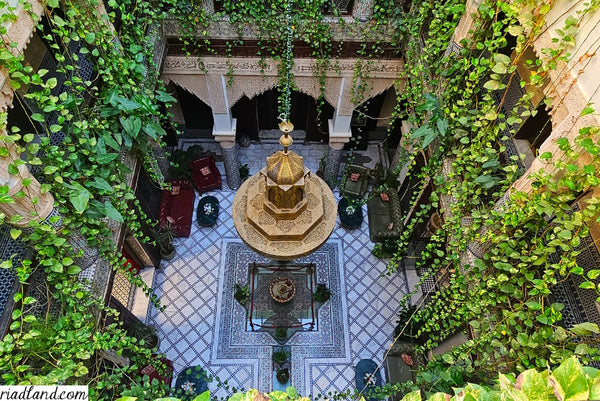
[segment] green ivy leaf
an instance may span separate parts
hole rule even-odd
[[[15,240],[21,235],[22,231],[22,230],[14,228],[11,228],[10,233],[11,238],[14,240]]]
[[[62,264],[58,263],[54,263],[49,267],[51,271],[58,273],[62,273],[64,271],[63,266]]]
[[[156,99],[162,102],[167,102],[176,103],[177,101],[174,97],[167,93],[161,90],[157,90],[156,93]]]
[[[555,369],[550,378],[551,383],[555,394],[562,400],[566,401],[587,400],[589,395],[589,389],[587,380],[575,355],[562,363],[559,367]]]
[[[498,90],[506,88],[506,85],[496,80],[489,80],[484,84],[484,88],[491,91],[496,90]]]
[[[541,305],[539,302],[535,301],[530,301],[526,303],[526,306],[530,309],[535,310],[539,310],[541,309]]]
[[[590,281],[584,281],[586,282],[582,282],[579,286],[579,288],[586,289],[595,289],[596,287],[594,283]]]
[[[554,399],[552,389],[549,383],[549,375],[548,371],[537,372],[534,368],[523,372],[517,377],[515,387],[520,388],[528,401],[545,401]]]
[[[600,277],[600,269],[593,269],[587,272],[587,274],[589,279],[592,280],[596,279],[599,275]]]
[[[116,159],[119,155],[115,153],[108,153],[101,155],[97,155],[95,158],[98,163],[101,164],[107,164],[111,162]]]
[[[443,118],[441,119],[439,119],[436,124],[440,135],[445,137],[447,129],[449,125],[447,119]]]
[[[110,201],[106,201],[104,202],[105,212],[106,216],[116,221],[123,223],[124,221],[123,217],[122,216],[119,211],[115,208],[114,207]]]
[[[418,390],[407,394],[403,397],[401,401],[421,401],[421,394],[420,390]]]
[[[87,32],[85,35],[85,39],[88,44],[93,44],[95,40],[96,34],[92,32]]]
[[[591,400],[595,400],[600,399],[600,375],[598,369],[587,367],[582,367],[588,379],[589,389],[590,389],[589,398]]]
[[[583,323],[574,325],[574,326],[569,329],[569,330],[575,334],[585,336],[593,334],[599,334],[600,330],[597,324],[589,322],[585,322]]]
[[[297,395],[298,394],[296,389],[294,387],[290,386],[288,386],[285,391],[287,394],[291,399],[295,399]]]
[[[518,36],[522,34],[523,32],[523,28],[522,26],[517,24],[518,25],[511,25],[507,27],[507,31],[510,35],[514,36]]]
[[[514,293],[515,289],[514,285],[510,283],[506,283],[501,287],[501,291],[505,293],[510,294]]]
[[[95,188],[108,192],[112,192],[114,190],[113,189],[109,183],[103,178],[99,177],[95,177],[93,182],[90,182],[88,185]]]
[[[473,320],[469,322],[469,326],[470,325],[475,329],[479,329],[480,325],[479,321],[475,320]]]
[[[208,390],[204,392],[196,397],[193,401],[209,401],[210,399],[210,393]]]
[[[123,111],[131,111],[140,108],[142,105],[135,101],[127,99],[128,98],[117,97],[118,104],[118,108]]]
[[[54,166],[45,166],[44,169],[44,174],[48,175],[51,174],[55,173],[58,169],[58,167]]]
[[[589,105],[582,110],[581,115],[581,116],[590,115],[588,114],[593,114],[595,112],[594,108]]]
[[[85,187],[74,181],[71,185],[67,184],[66,187],[70,189],[69,194],[69,199],[74,208],[75,208],[76,212],[81,213],[85,210],[91,197],[90,193]]]

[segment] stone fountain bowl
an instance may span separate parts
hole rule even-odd
[[[270,286],[270,294],[273,299],[277,302],[281,303],[285,303],[289,301],[294,297],[296,289],[294,284],[292,280],[288,278],[278,277],[273,280]]]

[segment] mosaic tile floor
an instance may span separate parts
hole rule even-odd
[[[244,282],[249,261],[265,262],[264,258],[249,250],[238,237],[230,214],[234,193],[224,185],[223,190],[206,193],[218,197],[221,207],[217,224],[212,227],[201,227],[194,223],[190,237],[177,239],[177,257],[155,272],[154,289],[166,307],[164,312],[149,308],[147,323],[156,325],[161,341],[160,350],[174,361],[176,374],[188,366],[201,365],[213,376],[237,389],[257,388],[262,391],[272,391],[273,383],[271,355],[276,341],[266,332],[245,332],[245,311],[233,298],[233,282]],[[327,282],[333,296],[319,311],[318,331],[297,333],[288,341],[292,351],[291,383],[304,395],[326,394],[331,391],[343,391],[354,386],[354,368],[360,359],[372,359],[379,364],[390,342],[400,298],[408,291],[404,273],[388,277],[380,277],[385,270],[385,263],[371,255],[365,204],[364,211],[365,219],[360,229],[350,231],[341,227],[338,221],[330,238],[323,247],[302,262],[316,262],[318,282]],[[256,173],[266,160],[280,145],[253,145],[240,151],[240,161],[249,165],[251,174]],[[306,166],[314,170],[324,151],[324,145],[294,145],[294,150],[304,157]],[[217,396],[228,396],[227,391],[213,383],[208,386]],[[365,153],[376,162],[379,156],[376,147]],[[219,170],[224,173],[223,163],[218,163]]]

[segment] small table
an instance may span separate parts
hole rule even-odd
[[[217,198],[213,196],[206,196],[200,199],[197,209],[197,220],[199,225],[207,227],[211,226],[215,224],[217,220],[219,211],[219,202]]]
[[[182,399],[192,399],[208,390],[207,381],[208,378],[206,372],[199,366],[191,366],[183,369],[179,374],[177,378],[175,388],[178,395],[180,394],[188,397]]]
[[[338,213],[342,226],[348,229],[356,229],[361,227],[363,219],[363,215],[362,208],[359,201],[356,201],[357,204],[353,213],[349,214],[347,211],[348,206],[348,202],[347,198],[341,198],[338,204]]]
[[[374,387],[382,387],[382,380],[381,373],[376,362],[370,359],[361,359],[355,367],[355,377],[356,391],[363,392],[364,398],[368,401],[376,401],[378,398],[370,394]],[[367,374],[368,376],[369,382],[365,381]]]

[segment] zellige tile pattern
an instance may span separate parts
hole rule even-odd
[[[242,244],[233,225],[231,206],[235,192],[228,189],[223,175],[223,190],[202,194],[216,196],[220,203],[218,223],[212,227],[201,227],[194,221],[190,238],[176,238],[177,255],[172,261],[166,262],[155,272],[154,289],[167,309],[162,312],[153,307],[149,308],[147,322],[156,326],[161,342],[160,348],[174,363],[176,376],[184,367],[200,365],[212,375],[238,389],[257,388],[262,391],[271,391],[273,378],[271,357],[275,341],[269,334],[245,332],[245,311],[233,298],[233,281],[242,281],[247,260],[265,261]],[[291,382],[305,395],[326,394],[331,391],[341,391],[354,387],[354,367],[360,359],[368,358],[380,362],[391,341],[400,299],[408,290],[404,272],[382,278],[386,264],[369,253],[373,244],[369,242],[366,204],[363,208],[365,219],[360,230],[345,230],[338,222],[328,242],[307,259],[319,264],[317,275],[319,282],[325,282],[333,291],[332,299],[319,310],[318,331],[298,333],[287,342],[292,348]],[[253,145],[239,151],[239,161],[249,165],[251,174],[258,172],[272,153],[281,148],[278,144]],[[303,157],[308,168],[315,170],[326,146],[320,144],[294,145],[293,150]],[[217,396],[224,397],[229,394],[214,381],[208,387]],[[369,148],[368,154],[376,160],[377,150]],[[222,163],[216,163],[222,174],[225,170]],[[333,192],[339,200],[337,190]]]

